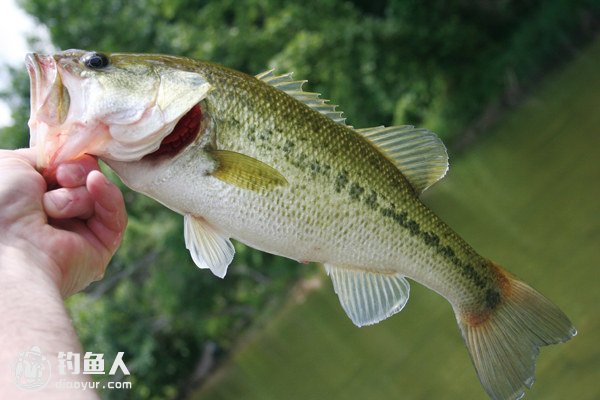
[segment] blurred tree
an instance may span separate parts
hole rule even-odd
[[[298,79],[310,79],[307,89],[321,92],[345,111],[349,123],[359,127],[395,123],[414,123],[434,129],[447,139],[457,137],[490,103],[499,101],[508,87],[516,88],[534,77],[544,66],[561,59],[563,53],[597,30],[600,5],[594,0],[463,1],[431,0],[310,0],[296,1],[274,0],[114,0],[92,1],[60,0],[21,0],[22,7],[49,28],[54,45],[62,49],[81,48],[110,51],[161,52],[214,61],[253,74],[275,66],[280,72],[295,71]],[[191,382],[196,382],[202,356],[227,353],[241,330],[285,293],[289,286],[298,276],[315,270],[299,266],[294,262],[255,251],[236,243],[237,254],[226,279],[222,281],[194,267],[183,244],[182,219],[153,201],[124,188],[130,221],[123,245],[114,258],[105,278],[69,301],[76,326],[87,350],[106,353],[109,360],[117,351],[125,351],[134,390],[103,392],[105,398],[161,399],[183,397]],[[1,147],[26,146],[28,91],[25,71],[15,71],[12,89],[4,95],[13,107],[14,126],[0,130]]]
[[[26,68],[20,69],[9,68],[9,72],[12,77],[11,83],[8,89],[0,93],[0,98],[7,102],[11,109],[12,125],[6,127],[0,128],[0,147],[5,148],[18,148],[28,146],[29,141],[27,123],[29,112],[29,86]]]

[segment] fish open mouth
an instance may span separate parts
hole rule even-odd
[[[31,99],[31,115],[38,121],[51,125],[59,125],[63,123],[68,113],[70,105],[70,97],[67,89],[62,82],[61,76],[58,72],[56,61],[52,56],[45,56],[34,54],[28,54],[26,58],[26,64],[30,79]]]
[[[35,54],[28,54],[25,59],[30,81],[30,117],[29,121],[30,135],[30,146],[36,146],[37,152],[36,164],[39,169],[45,169],[50,162],[49,154],[55,153],[48,142],[53,137],[60,134],[63,129],[62,125],[65,121],[70,107],[71,101],[69,93],[63,82],[54,57]]]

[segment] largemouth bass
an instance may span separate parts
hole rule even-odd
[[[449,165],[445,147],[433,132],[408,126],[356,129],[346,125],[340,112],[317,94],[301,90],[304,81],[293,80],[291,74],[277,75],[271,70],[253,77],[212,63],[164,55],[115,54],[70,50],[48,56],[29,54],[26,61],[31,80],[31,143],[39,150],[38,165],[50,181],[56,165],[88,153],[102,158],[132,190],[144,193],[184,216],[185,242],[195,263],[223,278],[235,254],[230,237],[260,250],[305,262],[323,263],[344,310],[358,327],[376,323],[402,310],[409,297],[408,277],[439,293],[450,302],[480,381],[491,399],[519,399],[533,382],[536,357],[540,346],[567,341],[577,333],[568,318],[549,300],[493,262],[481,256],[418,199],[421,192],[444,176]]]

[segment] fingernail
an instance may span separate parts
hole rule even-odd
[[[78,182],[85,182],[86,174],[85,168],[81,165],[77,163],[77,168],[74,168],[72,172],[73,179],[74,179]]]
[[[61,210],[64,209],[71,201],[70,197],[65,196],[57,195],[53,195],[49,197],[51,201],[59,212]]]
[[[76,184],[84,184],[86,177],[86,173],[85,169],[82,165],[78,164],[63,164],[58,167],[57,172],[57,176],[59,176],[61,180],[66,178]]]

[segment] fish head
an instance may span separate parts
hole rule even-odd
[[[115,53],[111,54],[79,50],[69,50],[50,55],[28,54],[26,60],[31,85],[30,144],[38,149],[37,167],[43,170],[53,170],[59,163],[80,158],[84,153],[115,161],[137,161],[160,148],[162,140],[170,134],[183,117],[206,97],[211,88],[204,76],[193,69],[193,60],[180,57]]]

